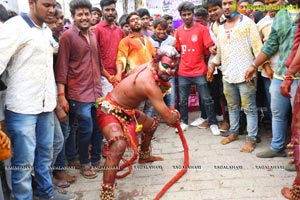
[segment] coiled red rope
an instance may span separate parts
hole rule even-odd
[[[156,196],[154,199],[155,200],[159,200],[172,185],[177,181],[186,173],[189,166],[189,151],[185,136],[184,135],[179,123],[178,122],[177,129],[179,134],[184,150],[184,164],[182,169],[166,184]]]

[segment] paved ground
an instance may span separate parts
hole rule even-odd
[[[239,150],[243,146],[245,139],[245,135],[241,136],[239,140],[227,145],[221,145],[220,141],[222,137],[212,135],[209,129],[203,130],[193,127],[184,133],[189,146],[190,164],[191,168],[182,178],[169,189],[161,199],[164,200],[226,200],[284,200],[280,193],[282,185],[290,186],[295,176],[295,172],[288,172],[283,169],[284,165],[288,162],[288,158],[259,159],[254,154],[268,148],[270,143],[270,138],[264,137],[262,143],[258,144],[256,150],[252,153],[240,153]],[[183,155],[181,142],[179,136],[174,132],[174,128],[170,128],[161,122],[157,131],[156,138],[152,144],[153,154],[163,156],[165,161],[144,165],[135,164],[133,173],[125,178],[117,181],[118,186],[116,191],[118,200],[152,200],[161,189],[179,170],[183,162]],[[78,179],[68,190],[77,194],[80,200],[90,200],[99,199],[99,190],[102,179],[102,172],[100,172],[98,178],[91,180],[85,179],[79,174]],[[198,112],[190,113],[190,122],[196,118]]]

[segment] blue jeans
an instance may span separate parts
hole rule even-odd
[[[175,78],[173,77],[174,78],[170,79],[171,86],[171,90],[170,94],[166,95],[164,98],[166,105],[170,108],[175,108],[175,86],[176,88],[175,82]]]
[[[267,122],[271,123],[272,119],[271,105],[271,99],[270,88],[271,82],[269,78],[262,77],[264,84],[265,92],[267,99],[267,109],[264,113],[265,117],[264,115],[264,121]]]
[[[280,94],[280,86],[282,82],[283,81],[278,79],[274,78],[273,79],[270,86],[271,99],[272,121],[272,138],[271,149],[275,151],[280,151],[284,149],[285,147],[286,132],[287,126],[287,117],[290,107],[294,105],[293,104],[296,92],[298,81],[299,80],[295,80],[291,86],[291,91],[290,93],[292,97],[291,99],[285,97]]]
[[[258,117],[256,103],[256,91],[255,80],[250,82],[234,83],[229,83],[223,79],[224,94],[226,98],[229,112],[230,128],[229,130],[231,134],[238,135],[239,129],[240,114],[241,106],[246,115],[247,123],[247,130],[248,134],[246,138],[251,141],[256,141],[256,137],[258,132]]]
[[[61,170],[63,170],[66,166],[65,149],[65,143],[67,139],[69,136],[69,123],[68,121],[64,122],[59,122],[57,119],[58,123],[54,125],[59,127],[61,131],[62,137],[62,146],[61,150],[57,156],[57,158],[55,162],[54,163],[55,168],[57,168]],[[53,170],[56,171],[58,170]]]
[[[147,100],[140,102],[138,106],[137,105],[137,109],[141,111],[147,115],[152,117],[155,113],[154,108],[151,103],[149,99],[145,99]]]
[[[55,113],[54,114],[54,131],[53,148],[53,158],[51,166],[53,166],[55,163],[57,158],[63,147],[64,141],[63,133],[61,128],[60,123]]]
[[[33,196],[31,182],[31,173],[32,167],[34,167],[35,175],[35,179],[37,183],[37,189],[39,197],[46,198],[50,198],[53,194],[53,187],[49,169],[51,165],[53,154],[54,121],[54,112],[46,112],[38,114],[21,114],[6,110],[5,115],[6,120],[5,122],[6,130],[10,133],[13,151],[13,156],[11,160],[12,172],[12,188],[14,196],[18,200],[31,200]]]
[[[77,151],[76,139],[76,135],[78,128],[78,121],[77,121],[75,116],[69,112],[69,135],[66,141],[65,148],[66,157],[68,162],[74,162],[76,161]]]
[[[206,79],[206,76],[188,77],[178,76],[179,101],[179,109],[181,116],[181,122],[188,124],[188,98],[190,93],[191,85],[195,83],[197,90],[198,93],[201,97],[201,104],[204,105],[206,113],[208,117],[209,124],[217,124],[217,122],[215,113],[214,108],[214,103],[211,96],[210,97],[210,93]]]
[[[96,120],[96,109],[93,103],[77,102],[79,101],[69,100],[70,110],[70,114],[75,116],[78,121],[78,139],[79,159],[81,165],[88,165],[90,162],[95,165],[99,163],[100,161],[101,143],[103,136],[99,128],[98,124]],[[91,161],[89,158],[89,153],[88,149],[90,143],[92,145],[91,156]]]

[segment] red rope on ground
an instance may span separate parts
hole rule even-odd
[[[182,130],[179,123],[178,123],[177,128],[184,150],[184,164],[183,169],[182,169],[166,184],[156,196],[154,199],[155,200],[159,200],[170,187],[177,181],[186,173],[189,166],[189,152],[187,143],[184,135]]]

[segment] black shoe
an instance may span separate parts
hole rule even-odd
[[[256,157],[262,158],[266,158],[281,157],[285,157],[287,156],[286,152],[282,150],[282,151],[277,152],[270,149],[265,151],[264,151],[256,154]]]

